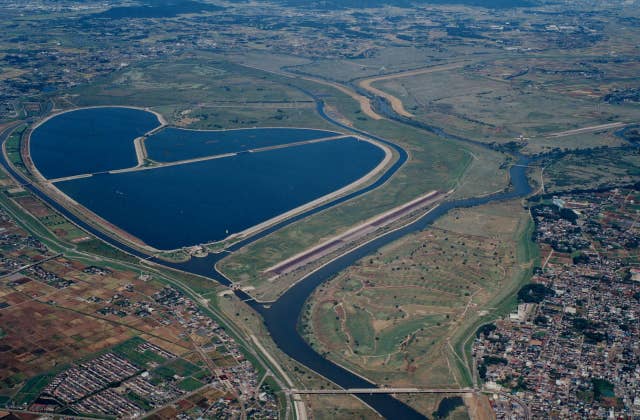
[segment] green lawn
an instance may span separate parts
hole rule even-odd
[[[76,247],[79,251],[93,254],[111,259],[115,259],[133,263],[138,261],[137,258],[118,249],[98,239],[90,239],[90,240],[78,243]]]
[[[176,375],[185,378],[190,376],[201,370],[201,368],[185,360],[181,359],[177,359],[169,362],[166,364],[157,368],[154,373],[168,379],[172,379]]]
[[[205,385],[203,383],[197,380],[192,377],[189,377],[185,379],[178,383],[178,387],[183,390],[189,392],[195,391],[196,390],[200,388]]]
[[[27,380],[24,385],[12,400],[15,405],[21,406],[24,404],[29,404],[33,402],[47,385],[55,375],[50,373],[47,373],[33,377]]]

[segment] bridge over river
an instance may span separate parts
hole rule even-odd
[[[339,394],[469,394],[479,392],[475,389],[471,388],[447,389],[440,389],[400,388],[384,388],[359,388],[337,389],[291,389],[287,391],[291,394],[305,394],[303,395],[316,394],[330,395]]]

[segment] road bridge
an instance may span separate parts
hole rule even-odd
[[[327,395],[344,394],[467,394],[477,392],[474,388],[460,388],[456,389],[446,388],[441,389],[437,388],[424,389],[418,388],[397,388],[385,387],[383,388],[359,388],[337,389],[290,389],[289,394],[323,394]]]

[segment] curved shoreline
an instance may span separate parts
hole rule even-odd
[[[87,109],[114,108],[123,108],[134,109],[149,112],[155,115],[160,125],[147,132],[142,138],[146,137],[148,133],[155,132],[169,127],[161,114],[148,108],[115,105],[106,106],[79,107],[52,114],[35,124],[29,131],[25,137],[25,147],[20,151],[25,153],[22,158],[28,171],[32,173],[36,182],[60,205],[78,216],[86,219],[88,223],[94,224],[106,234],[125,241],[130,245],[152,255],[181,251],[185,249],[197,246],[205,247],[230,241],[245,240],[282,222],[331,202],[354,191],[382,174],[385,169],[389,167],[393,159],[393,153],[389,146],[373,139],[360,136],[351,136],[361,141],[365,141],[381,149],[384,153],[383,159],[371,170],[358,179],[343,187],[257,224],[218,240],[193,244],[171,249],[161,249],[154,247],[104,218],[70,197],[55,185],[55,180],[50,180],[43,176],[31,159],[31,135],[40,126],[54,117],[67,113]],[[245,130],[260,130],[260,127],[223,130],[190,130],[194,131],[210,131],[215,132]],[[142,169],[139,164],[137,166],[108,172],[113,173]],[[318,130],[340,135],[341,133],[328,130]],[[160,165],[148,169],[157,169],[167,165]],[[136,142],[141,136],[133,140],[135,150]],[[209,160],[206,156],[199,160]],[[293,128],[300,131],[306,128]],[[191,129],[175,128],[188,131]],[[269,127],[265,129],[272,129],[276,127]],[[286,129],[290,127],[277,127]]]
[[[31,137],[34,131],[49,120],[61,115],[77,111],[88,109],[119,108],[131,109],[148,112],[156,116],[159,125],[150,131],[166,126],[166,121],[160,113],[146,108],[131,106],[109,105],[102,106],[78,107],[54,113],[39,121],[30,128],[24,138],[24,144],[20,149],[21,157],[28,171],[35,178],[33,182],[38,184],[45,194],[68,211],[78,217],[84,218],[87,224],[94,224],[106,235],[111,237],[115,240],[122,239],[131,246],[141,249],[143,252],[155,254],[158,250],[148,245],[144,241],[98,215],[66,194],[40,172],[31,157]],[[4,142],[1,150],[5,153]]]
[[[166,120],[163,115],[156,111],[155,111],[148,107],[140,107],[128,105],[95,105],[97,106],[75,107],[69,109],[61,110],[53,110],[51,114],[39,121],[31,127],[31,131],[37,129],[38,127],[54,117],[68,113],[88,109],[116,108],[135,109],[133,110],[145,111],[154,114],[158,120],[159,126],[149,131],[157,130],[160,127],[168,125]]]

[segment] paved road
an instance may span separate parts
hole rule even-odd
[[[347,389],[312,389],[306,390],[292,389],[288,392],[292,394],[325,394],[329,395],[338,394],[467,394],[477,392],[472,388],[450,389],[431,389],[409,388],[349,388]]]

